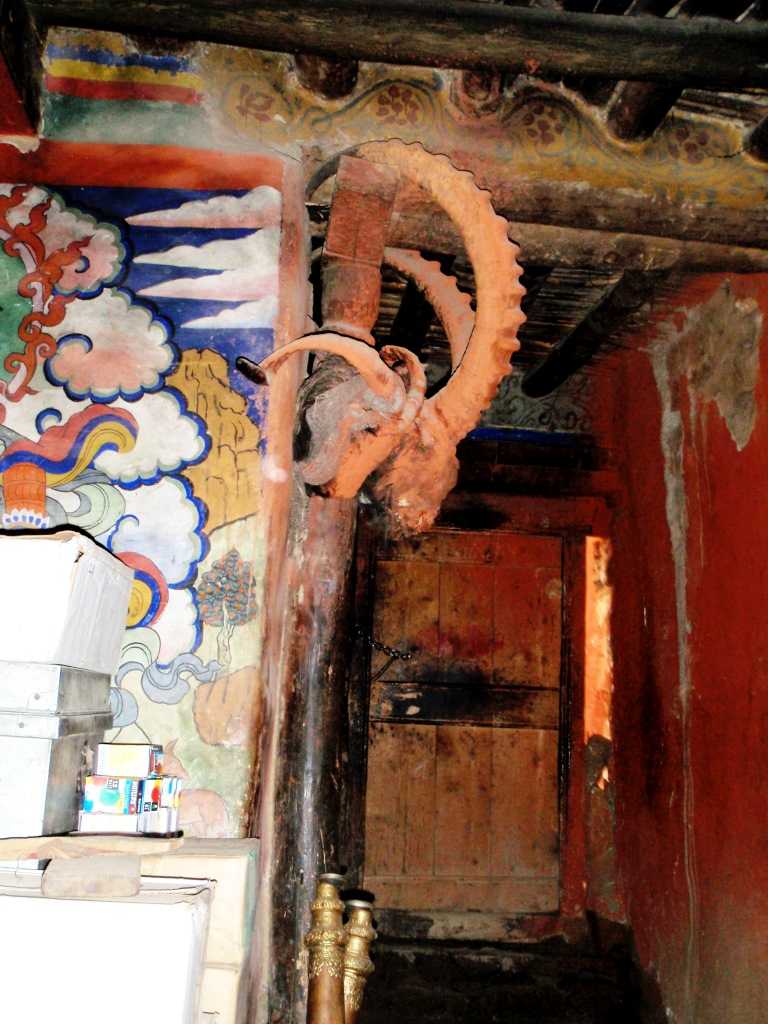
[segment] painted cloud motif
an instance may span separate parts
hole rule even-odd
[[[68,305],[63,322],[50,332],[58,339],[57,349],[46,365],[46,374],[51,383],[62,386],[71,399],[89,398],[98,402],[108,402],[117,398],[136,399],[144,392],[152,392],[161,388],[164,375],[173,369],[176,359],[176,349],[169,340],[169,330],[164,322],[153,317],[150,309],[132,302],[131,296],[122,290],[109,288],[93,299],[76,299]]]
[[[225,791],[191,714],[195,689],[227,673],[219,657],[220,629],[201,617],[200,565],[209,553],[206,500],[215,503],[221,478],[232,460],[252,468],[256,450],[229,452],[229,438],[237,435],[244,409],[254,422],[246,425],[257,437],[264,406],[233,369],[238,354],[260,358],[272,349],[278,302],[281,196],[269,185],[238,194],[164,189],[0,185],[0,517],[9,514],[12,525],[71,525],[90,533],[134,570],[134,576],[123,655],[112,692],[115,723],[125,740],[163,742],[176,735],[194,770],[196,792]],[[236,669],[253,660],[261,642],[255,615],[244,622],[230,653]],[[39,461],[47,439],[78,453],[69,471]],[[234,523],[253,502],[254,487],[223,504]],[[16,464],[3,457],[13,445],[29,458]],[[227,797],[237,809],[240,783],[228,784]],[[227,372],[230,388],[244,395],[233,405],[227,399]],[[229,830],[223,798],[210,792],[223,808],[223,833]],[[260,581],[261,564],[250,556],[255,580]],[[244,749],[236,753],[244,767],[251,753]],[[43,263],[52,272],[42,280]]]
[[[175,473],[187,466],[202,461],[211,443],[201,419],[187,410],[185,399],[174,389],[168,388],[154,394],[145,394],[138,403],[126,403],[121,400],[114,405],[130,410],[140,426],[134,449],[124,453],[109,451],[103,453],[94,461],[94,466],[125,488],[154,483],[161,475]]]
[[[216,314],[187,321],[183,325],[186,330],[212,330],[273,328],[277,313],[277,299],[275,295],[269,295],[264,298],[256,301],[243,303],[233,308],[227,308]]]
[[[140,289],[140,295],[150,297],[170,296],[180,298],[209,299],[220,301],[257,300],[276,293],[279,262],[279,233],[277,229],[269,228],[235,239],[220,239],[197,246],[178,246],[163,252],[147,253],[137,257],[134,262],[187,269],[219,271],[202,277],[179,277]]]
[[[203,515],[199,502],[191,497],[191,487],[186,481],[172,477],[164,477],[156,483],[126,494],[126,511],[109,539],[109,548],[117,555],[127,552],[139,552],[155,564],[170,587],[184,586],[193,580],[197,564],[204,556],[206,548],[199,532]]]
[[[136,226],[169,227],[193,227],[215,229],[240,228],[258,228],[276,226],[280,224],[281,204],[281,194],[272,186],[260,186],[241,196],[218,195],[205,200],[195,200],[184,203],[175,208],[163,209],[134,215],[127,218],[128,223]]]

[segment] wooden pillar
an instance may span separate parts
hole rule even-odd
[[[300,956],[310,920],[310,905],[318,873],[343,870],[341,848],[349,849],[349,837],[341,833],[348,816],[344,812],[348,733],[347,710],[350,641],[353,623],[349,595],[358,500],[307,497],[297,482],[294,497],[285,598],[292,601],[292,629],[287,630],[283,656],[291,686],[277,761],[275,824],[273,928],[274,965],[269,1017],[271,1024],[293,1024],[305,1019],[307,996],[305,958]],[[355,158],[341,159],[331,210],[324,262],[323,301],[324,324],[366,339],[375,320],[381,284],[380,268],[397,181],[392,169]]]

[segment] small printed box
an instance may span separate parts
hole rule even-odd
[[[136,834],[140,831],[139,824],[140,815],[138,813],[130,814],[95,813],[80,811],[78,822],[78,831],[85,833],[116,833]]]
[[[140,831],[165,834],[177,830],[179,797],[179,777],[167,776],[162,778],[141,780],[140,797]]]
[[[95,763],[95,774],[102,775],[132,777],[138,778],[161,775],[163,770],[163,746],[148,744],[118,744],[102,743],[98,745]]]
[[[116,816],[138,814],[141,780],[121,777],[94,775],[86,777],[83,796],[82,808],[83,812],[105,814]]]

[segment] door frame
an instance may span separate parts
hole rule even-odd
[[[586,538],[591,535],[606,536],[611,516],[604,500],[598,497],[546,498],[465,492],[450,494],[433,528],[440,530],[468,532],[528,533],[561,537],[563,548],[563,612],[559,758],[560,910],[556,913],[506,915],[443,911],[430,913],[393,910],[377,910],[378,927],[384,934],[401,938],[532,942],[560,934],[575,942],[587,934],[585,903],[587,873],[586,850],[586,782],[584,749],[585,664]],[[362,885],[365,850],[365,806],[367,771],[370,648],[367,642],[373,626],[376,549],[382,536],[381,521],[370,507],[361,506],[358,520],[353,603],[357,636],[350,672],[348,696],[349,752],[346,835],[347,876],[353,884]]]

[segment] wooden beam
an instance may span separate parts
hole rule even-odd
[[[35,135],[40,119],[40,86],[42,79],[42,39],[21,0],[0,0],[0,134],[17,135]]]
[[[754,206],[748,209],[727,206],[721,203],[667,197],[649,192],[645,181],[638,181],[636,189],[628,185],[617,188],[598,187],[582,180],[553,180],[515,176],[507,165],[477,158],[462,153],[462,166],[474,174],[477,184],[491,192],[495,210],[513,222],[654,236],[768,250],[768,205]],[[408,181],[400,181],[396,214],[403,218],[433,216],[435,211],[424,192]],[[318,167],[307,186],[306,195],[312,197],[321,184],[335,173],[339,157],[334,156]],[[351,149],[366,154],[363,146]],[[427,246],[441,252],[440,245]]]
[[[750,131],[745,140],[745,149],[755,158],[762,161],[768,162],[768,116],[766,116]]]
[[[599,349],[609,341],[617,330],[626,323],[627,319],[649,300],[660,283],[667,275],[659,272],[647,274],[637,273],[625,273],[577,327],[559,343],[541,363],[527,372],[523,380],[522,391],[530,397],[542,397],[552,392],[589,361]]]
[[[661,125],[681,95],[682,89],[679,84],[661,84],[634,80],[621,83],[614,92],[606,112],[606,124],[613,134],[624,141],[636,141],[650,137]],[[721,0],[688,0],[681,5],[676,16],[689,15],[717,16],[734,19],[745,10],[748,0],[728,0],[728,11],[724,11]],[[636,16],[647,11],[647,4],[655,0],[638,0],[638,4],[629,10],[629,16]],[[669,0],[661,0],[660,7],[653,13],[664,14],[674,6]]]
[[[683,20],[570,13],[560,11],[453,0],[249,0],[138,0],[120,4],[109,0],[28,0],[28,7],[40,24],[66,25],[118,31],[141,31],[270,50],[313,53],[333,59],[369,60],[402,65],[492,69],[628,79],[710,86],[768,87],[768,27],[761,24],[732,24],[717,19]]]
[[[555,225],[510,221],[508,231],[509,238],[521,246],[521,262],[525,265],[558,266],[578,268],[592,267],[648,271],[674,269],[693,272],[730,271],[736,273],[768,272],[768,250],[702,241],[691,241],[619,231],[583,229]],[[452,223],[438,209],[404,215],[396,211],[392,219],[387,242],[389,246],[465,256],[462,240]],[[310,204],[309,210],[313,234],[320,237],[326,233],[327,207]]]

